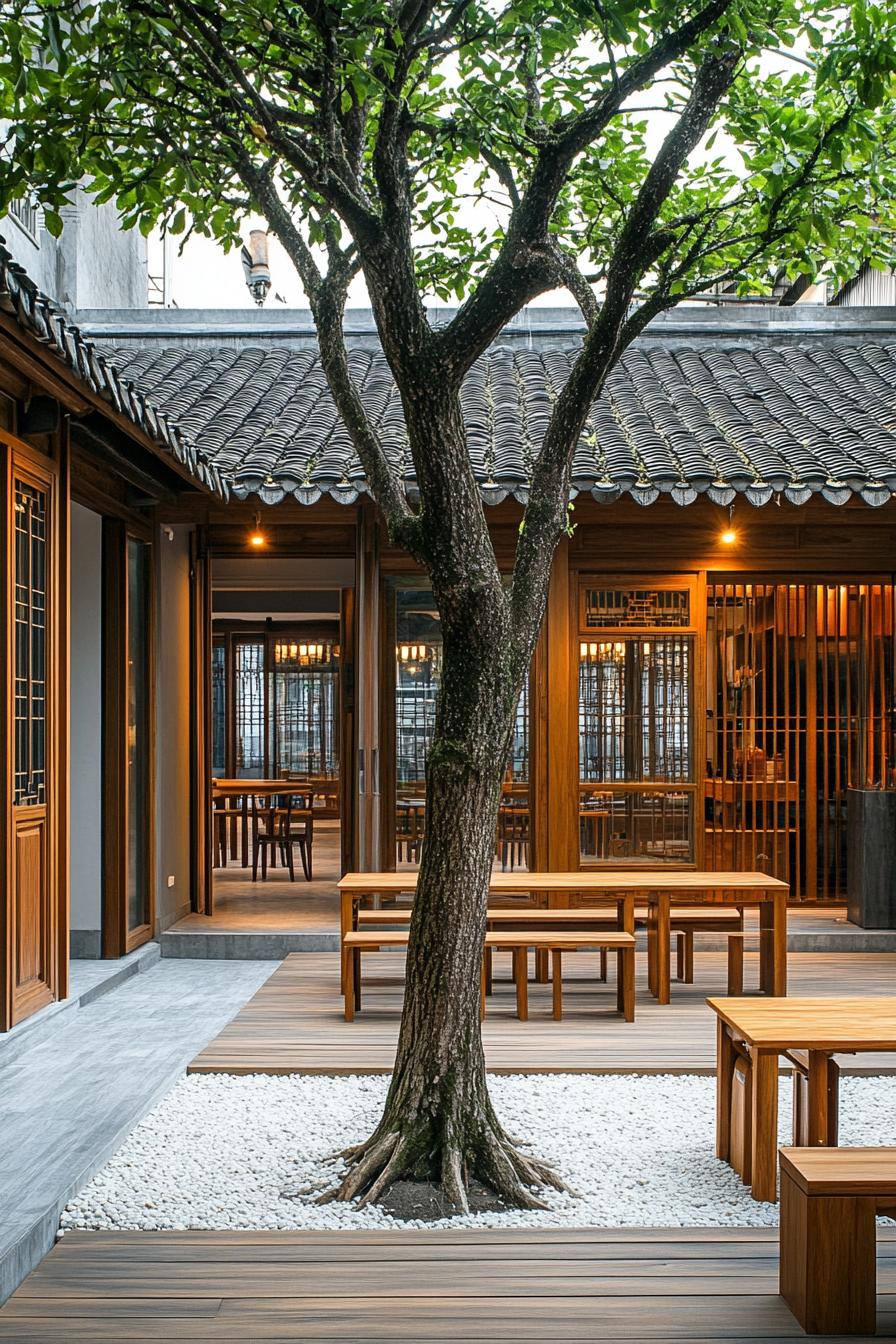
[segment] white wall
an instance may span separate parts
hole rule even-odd
[[[190,768],[189,549],[190,527],[162,528],[159,539],[159,585],[157,659],[157,771],[158,793],[156,924],[159,933],[190,911]],[[174,878],[174,885],[168,886],[169,876]]]
[[[71,509],[72,540],[71,595],[71,852],[70,856],[72,955],[98,957],[101,953],[102,829],[101,787],[102,777],[102,517],[73,502]]]

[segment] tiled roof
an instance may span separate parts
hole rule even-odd
[[[48,352],[76,374],[85,384],[150,437],[165,453],[169,453],[206,487],[226,497],[228,493],[227,485],[207,449],[189,438],[160,402],[154,404],[132,381],[126,369],[118,367],[95,343],[84,337],[80,330],[34,283],[5,247],[0,237],[0,310],[12,315],[21,327],[47,348]]]
[[[644,338],[626,352],[591,411],[577,448],[573,468],[573,488],[609,502],[625,492],[644,505],[666,493],[683,505],[703,495],[723,505],[741,495],[758,506],[779,495],[798,505],[817,494],[837,505],[856,495],[876,507],[896,494],[896,344],[811,340],[790,344],[726,342],[687,345]],[[348,504],[366,489],[363,470],[337,416],[316,351],[279,345],[179,346],[145,343],[108,348],[107,360],[146,406],[164,414],[184,447],[206,456],[237,498],[255,494],[270,504],[290,495],[308,504],[325,494]],[[510,495],[524,501],[531,464],[542,440],[554,399],[567,377],[578,350],[572,341],[564,348],[495,347],[477,363],[464,383],[463,404],[471,458],[486,502],[495,504]],[[350,349],[351,369],[364,402],[391,459],[413,490],[414,480],[398,395],[382,353],[368,346]]]

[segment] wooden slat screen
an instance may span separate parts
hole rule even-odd
[[[802,584],[717,582],[707,590],[707,720],[705,806],[705,858],[708,867],[762,869],[790,882],[793,899],[843,900],[846,892],[846,811],[848,786],[893,783],[896,588],[890,583]]]

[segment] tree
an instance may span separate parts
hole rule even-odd
[[[551,0],[134,0],[5,0],[0,9],[4,48],[0,85],[8,127],[0,179],[0,206],[29,191],[42,203],[51,233],[74,182],[84,179],[98,201],[116,201],[126,227],[206,234],[234,246],[246,211],[260,211],[294,263],[312,310],[329,385],[389,532],[429,574],[445,638],[443,677],[427,771],[427,829],[410,932],[404,1008],[394,1073],[382,1120],[355,1152],[337,1197],[375,1200],[399,1177],[440,1182],[453,1205],[466,1209],[468,1181],[477,1177],[513,1205],[538,1206],[538,1187],[560,1179],[507,1138],[488,1100],[479,1025],[480,963],[500,787],[517,703],[540,629],[555,546],[571,525],[570,463],[588,411],[620,353],[656,314],[713,285],[760,289],[780,273],[849,275],[867,253],[878,254],[894,218],[896,14],[867,0],[836,8],[817,0]],[[581,307],[586,335],[533,462],[510,582],[502,581],[466,448],[460,391],[464,377],[511,317],[533,298],[561,286]],[[350,376],[342,325],[348,288],[362,274],[402,405],[417,487],[412,495],[393,469]],[[424,308],[426,293],[461,301],[452,320],[439,324]]]

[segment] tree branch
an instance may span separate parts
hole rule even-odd
[[[637,284],[669,244],[669,232],[656,227],[663,207],[688,156],[698,144],[733,79],[741,57],[740,50],[729,44],[709,52],[698,69],[689,101],[674,127],[670,130],[644,180],[619,237],[608,272],[605,299],[566,382],[556,400],[546,434],[532,472],[529,497],[517,546],[511,596],[514,627],[521,632],[529,631],[524,617],[534,601],[541,602],[554,548],[566,524],[572,460],[587,414],[623,347],[623,337],[634,338],[638,324],[626,325],[626,318]],[[532,657],[531,640],[521,649],[521,656]],[[644,320],[649,320],[649,305]]]
[[[452,320],[438,335],[445,359],[462,375],[489,346],[516,311],[536,295],[551,287],[552,277],[543,257],[549,221],[574,159],[597,138],[618,113],[628,97],[648,83],[664,67],[681,56],[722,17],[735,0],[711,0],[698,14],[657,42],[616,76],[587,110],[560,122],[540,150],[525,193],[512,213],[506,239],[492,267]]]

